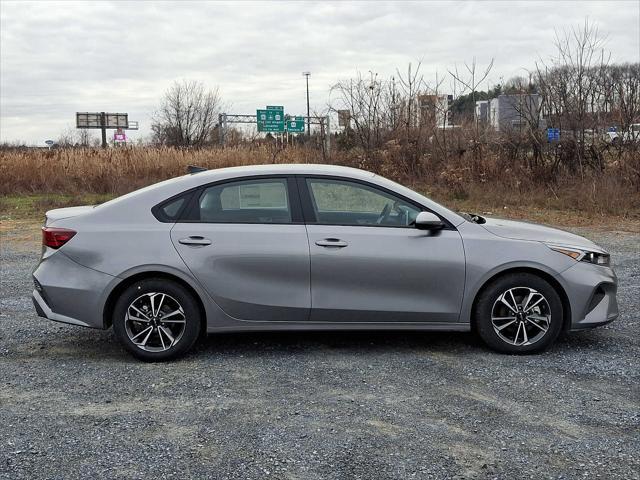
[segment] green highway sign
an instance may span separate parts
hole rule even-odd
[[[303,133],[305,129],[305,121],[304,117],[291,117],[284,114],[284,106],[267,106],[266,109],[258,109],[256,117],[257,119],[257,127],[259,132],[267,132],[282,133],[286,131],[293,133]]]
[[[286,131],[293,133],[301,133],[305,131],[305,126],[304,117],[294,117],[294,119],[288,119],[286,122]]]
[[[284,107],[267,106],[267,109],[257,109],[257,126],[259,132],[284,132],[285,130]]]

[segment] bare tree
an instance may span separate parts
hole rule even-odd
[[[412,175],[419,174],[422,167],[422,161],[427,149],[427,140],[434,141],[438,147],[446,148],[446,129],[449,113],[448,95],[442,95],[440,88],[443,82],[436,74],[434,86],[430,85],[424,78],[421,72],[422,63],[420,61],[414,69],[410,63],[404,76],[398,68],[396,71],[399,82],[399,105],[398,109],[400,124],[404,128],[398,132],[403,149],[401,158],[408,173]]]
[[[544,123],[541,106],[542,98],[537,91],[537,87],[533,82],[533,72],[529,72],[528,79],[520,76],[508,80],[502,88],[508,94],[507,103],[517,114],[517,128],[507,129],[503,141],[509,143],[513,151],[523,150],[525,161],[531,169],[544,163],[543,154],[544,138],[543,131]]]
[[[594,134],[597,130],[600,113],[604,107],[606,91],[603,82],[611,54],[604,51],[605,37],[600,34],[597,27],[586,20],[582,27],[556,32],[555,44],[557,56],[546,62],[542,59],[537,65],[537,82],[545,103],[544,107],[555,126],[562,129],[565,140],[565,161],[569,163],[568,167],[572,168],[571,162],[575,160],[581,173],[584,169],[587,152],[594,153]]]
[[[628,132],[633,124],[640,121],[640,63],[631,64],[617,65],[610,69],[611,101],[614,113],[613,121],[617,124],[623,132]]]
[[[444,78],[440,77],[436,71],[434,86],[430,88],[431,93],[433,94],[436,100],[434,103],[434,124],[429,138],[439,150],[441,156],[446,155],[447,143],[447,133],[446,128],[451,116],[449,101],[444,106],[438,99],[442,93],[441,88],[444,82]]]
[[[78,129],[76,136],[77,140],[77,144],[81,145],[79,146],[87,147],[91,146],[92,142],[94,138],[88,129]]]
[[[473,57],[471,64],[465,62],[464,65],[467,73],[461,74],[458,70],[457,64],[453,72],[449,70],[449,74],[453,77],[454,81],[462,85],[463,88],[458,92],[458,95],[462,95],[468,90],[472,96],[472,101],[475,113],[476,92],[478,88],[487,78],[493,67],[494,59],[492,58],[483,72],[477,72],[476,57]],[[478,136],[479,124],[477,116],[474,112],[474,117],[476,140]]]
[[[371,71],[366,75],[359,74],[354,78],[339,82],[331,88],[334,98],[330,109],[334,111],[345,109],[350,111],[350,125],[344,132],[363,150],[366,162],[376,161],[383,150],[395,149],[398,153],[396,167],[403,169],[408,174],[414,174],[418,172],[426,138],[425,133],[429,126],[433,127],[426,114],[433,113],[435,118],[439,117],[436,104],[427,112],[428,104],[421,105],[421,98],[426,98],[431,91],[426,84],[420,71],[421,64],[414,66],[409,64],[405,73],[396,68],[396,74],[386,81]]]
[[[418,94],[424,87],[424,78],[420,73],[421,64],[420,62],[414,70],[410,62],[407,69],[406,75],[402,74],[399,69],[396,69],[400,87],[404,100],[405,111],[403,116],[404,132],[405,142],[409,142],[411,137],[411,132],[413,128],[420,124],[420,120],[419,115]]]
[[[384,132],[387,126],[386,121],[390,118],[386,82],[379,80],[377,74],[370,72],[369,79],[365,78],[359,72],[356,78],[339,82],[331,88],[331,92],[336,95],[334,102],[329,108],[333,111],[348,109],[351,113],[351,121],[357,142],[364,152],[366,160],[371,161],[374,156],[374,152],[382,145],[384,138]]]
[[[209,91],[202,82],[184,80],[180,82],[176,81],[167,91],[162,99],[159,109],[153,116],[152,129],[156,143],[177,146],[202,146],[209,142],[214,128],[218,120],[218,115],[221,109],[222,103],[217,87]]]
[[[101,140],[97,137],[88,129],[78,129],[70,127],[67,127],[59,136],[56,142],[57,146],[66,148],[75,147],[83,147],[87,148],[92,147],[99,147],[101,144]]]

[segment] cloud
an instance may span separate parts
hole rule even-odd
[[[150,117],[164,91],[176,79],[195,79],[217,87],[236,113],[251,113],[265,104],[284,104],[288,112],[299,113],[306,109],[303,70],[310,70],[312,109],[322,111],[328,100],[330,86],[340,79],[371,70],[386,78],[410,62],[422,61],[424,74],[430,79],[476,56],[481,66],[496,58],[490,82],[523,74],[522,67],[531,68],[539,57],[548,57],[553,50],[554,29],[581,25],[586,16],[608,34],[608,45],[616,62],[639,61],[639,4],[635,2],[391,2],[288,2],[278,3],[256,2],[223,3],[215,2],[0,2],[0,141],[23,140],[37,145],[73,124],[75,111],[125,111],[143,127],[131,137],[148,134]]]

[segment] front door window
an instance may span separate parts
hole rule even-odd
[[[307,180],[316,217],[316,223],[328,225],[341,225],[395,227],[406,227],[411,225],[420,211],[417,207],[393,195],[370,186],[354,182],[330,179],[318,179],[312,178]]]

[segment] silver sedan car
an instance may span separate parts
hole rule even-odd
[[[545,226],[456,213],[407,188],[366,171],[327,165],[267,165],[202,171],[194,167],[189,175],[158,183],[100,205],[56,209],[46,213],[41,260],[34,271],[33,301],[38,314],[51,320],[100,329],[112,328],[125,348],[139,359],[156,361],[174,358],[188,351],[207,332],[298,330],[380,330],[475,331],[489,347],[504,353],[538,352],[551,344],[561,332],[600,326],[618,316],[616,297],[617,280],[607,252],[586,238]]]

